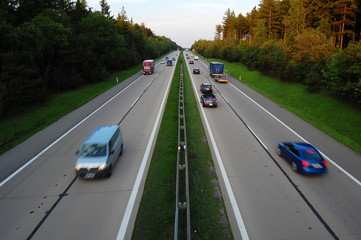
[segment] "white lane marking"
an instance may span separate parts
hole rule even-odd
[[[142,162],[137,175],[127,206],[126,210],[121,223],[117,236],[116,240],[124,240],[125,236],[128,226],[133,209],[135,202],[136,196],[138,195],[139,189],[145,170],[147,163],[148,158],[151,153],[151,149],[154,141],[156,137],[156,131],[160,123],[161,118],[162,114],[169,92],[170,86],[172,82],[173,77],[175,68],[174,67],[172,72],[171,79],[169,82],[163,99],[154,125],[151,134],[146,150],[143,157]]]
[[[247,127],[253,134],[262,145],[267,151],[268,149],[266,146],[257,135],[249,125],[246,125]]]
[[[200,103],[198,101],[198,103],[200,107],[207,130],[209,134],[216,157],[217,161],[219,165],[222,177],[224,181],[227,192],[227,193],[229,197],[233,212],[235,216],[239,230],[243,240],[249,240],[249,238],[244,222],[237,204],[236,198],[235,197],[228,177],[221,157],[215,140],[208,121],[205,114],[204,110]],[[199,98],[196,87],[194,82],[193,77],[189,71],[189,74],[192,80],[193,89],[197,96],[197,98]],[[189,70],[187,66],[188,72]]]
[[[127,89],[145,75],[142,75],[139,77],[121,91],[115,95],[106,102],[99,107],[94,111],[69,130],[60,137],[53,142],[30,160],[12,174],[0,183],[0,187],[1,187],[9,181],[33,162],[43,154],[66,136],[81,124],[91,117],[93,115],[110,102],[115,98],[121,94]]]
[[[251,101],[260,108],[268,114],[286,128],[298,137],[303,141],[309,143],[308,141],[292,129],[276,117],[263,107],[255,101],[242,91],[236,87],[230,82],[228,83],[237,90]],[[347,176],[360,186],[361,186],[361,182],[344,169],[335,162],[328,157],[327,155],[320,151],[321,154],[330,162]]]

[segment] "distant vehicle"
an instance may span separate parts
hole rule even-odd
[[[188,57],[187,55],[186,59],[190,59],[189,55]]]
[[[277,154],[287,160],[291,164],[292,170],[296,172],[300,172],[306,174],[321,174],[327,172],[327,167],[329,164],[321,155],[317,149],[310,144],[306,143],[284,142],[278,144],[277,150]]]
[[[163,61],[159,62],[162,64],[165,64],[165,62]]]
[[[167,66],[172,66],[173,64],[172,60],[168,59],[167,62]]]
[[[189,61],[189,64],[194,64],[194,61],[190,60],[192,61]]]
[[[177,59],[174,57],[171,59],[174,61]]]
[[[93,178],[97,176],[110,177],[112,174],[113,169],[119,156],[123,153],[123,143],[122,134],[120,129],[118,125],[106,125],[97,127],[83,143],[80,149],[76,153],[78,156],[75,166],[75,170],[81,177],[88,178]]]
[[[194,56],[194,60],[198,60],[200,58],[198,56]]]
[[[193,74],[200,74],[200,69],[198,68],[194,68],[193,70]]]
[[[164,59],[168,60],[170,58],[168,56]]]
[[[143,74],[152,74],[154,71],[154,60],[147,60],[143,61]]]
[[[209,83],[202,83],[200,86],[200,91],[203,93],[211,93],[213,92],[213,88],[211,84]]]
[[[210,65],[209,70],[210,68],[210,75],[214,78],[218,78],[223,77],[224,73],[224,64],[219,62],[211,62]]]
[[[201,102],[203,107],[217,107],[218,103],[218,101],[214,95],[209,93],[206,93],[202,95],[201,94],[200,101]]]

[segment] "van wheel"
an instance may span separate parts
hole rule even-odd
[[[104,176],[107,178],[109,178],[112,174],[112,167],[111,165],[107,171],[106,171]]]
[[[119,156],[123,154],[123,145],[122,143],[120,151]]]

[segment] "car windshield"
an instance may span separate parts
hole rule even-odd
[[[303,154],[306,159],[313,160],[318,160],[316,161],[322,160],[322,158],[316,151],[311,149],[308,149],[304,151]]]
[[[104,144],[83,144],[80,151],[80,156],[85,157],[103,156],[107,155],[106,154],[106,145]]]
[[[144,69],[150,69],[150,66],[144,66]]]

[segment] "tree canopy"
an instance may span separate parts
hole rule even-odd
[[[85,84],[103,81],[110,73],[130,67],[140,63],[143,59],[155,58],[173,49],[179,48],[176,44],[166,37],[156,35],[142,23],[138,24],[128,19],[124,8],[115,20],[111,13],[106,0],[99,1],[102,11],[92,11],[85,0],[2,0],[0,4],[0,59],[1,63],[0,86],[0,116],[4,116],[4,113],[29,104],[46,101],[51,94],[55,92],[77,88]]]
[[[361,42],[361,0],[262,0],[258,6],[244,16],[240,13],[237,17],[234,12],[229,9],[225,12],[222,23],[216,26],[216,33],[214,41],[198,40],[191,47],[206,57],[221,58],[228,61],[242,62],[251,69],[255,69],[286,81],[300,82],[307,85],[309,92],[325,91],[359,106],[361,102],[361,74],[360,70]]]

